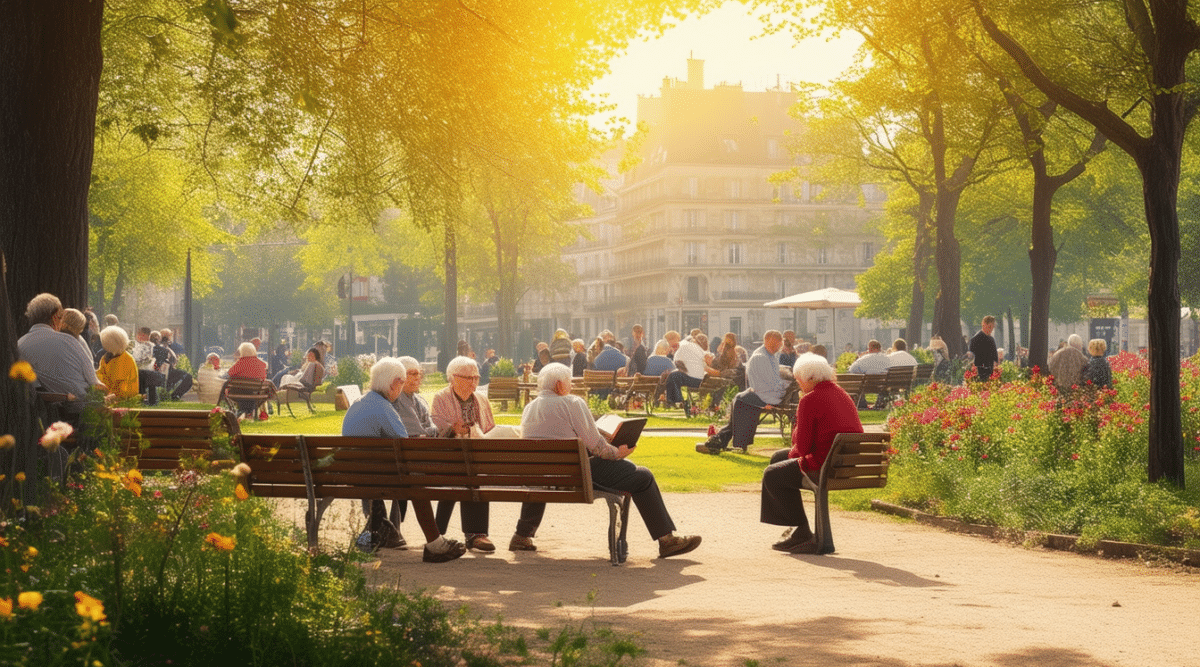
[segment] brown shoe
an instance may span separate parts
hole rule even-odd
[[[537,547],[533,542],[532,538],[514,534],[509,543],[509,550],[516,552],[533,552],[537,551]]]
[[[486,534],[470,534],[465,537],[466,548],[486,553],[493,553],[496,549],[494,543],[490,540]]]
[[[672,534],[659,539],[659,558],[665,558],[685,554],[691,552],[699,546],[702,540],[701,536],[679,536]]]

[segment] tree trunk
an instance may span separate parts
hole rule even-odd
[[[966,350],[962,329],[960,312],[961,286],[960,282],[961,262],[961,249],[954,232],[957,205],[961,196],[961,190],[949,190],[943,186],[939,186],[936,214],[937,233],[936,246],[936,261],[939,283],[933,333],[942,337],[952,358],[962,356]]]
[[[1150,387],[1148,478],[1152,482],[1164,479],[1182,489],[1185,483],[1179,378],[1180,332],[1180,298],[1178,284],[1178,265],[1180,257],[1180,238],[1176,205],[1180,171],[1182,124],[1175,129],[1156,117],[1155,132],[1148,155],[1138,163],[1142,172],[1145,210],[1151,239],[1151,254],[1148,298]],[[1171,130],[1179,133],[1173,137]]]
[[[906,325],[905,338],[910,347],[920,345],[923,337],[923,326],[926,282],[930,257],[929,248],[929,230],[932,223],[931,219],[933,206],[935,199],[933,193],[922,191],[919,195],[918,211],[916,217],[916,231],[913,261],[913,284],[909,315]]]
[[[1029,361],[1031,367],[1036,366],[1043,370],[1047,369],[1048,353],[1048,334],[1051,293],[1057,254],[1054,244],[1051,222],[1051,208],[1054,191],[1045,172],[1035,171],[1033,198],[1031,244],[1029,251],[1031,282]]]
[[[65,305],[84,309],[87,300],[88,216],[87,200],[92,166],[94,132],[102,58],[101,28],[104,3],[100,0],[80,3],[67,0],[11,1],[0,1],[0,141],[0,248],[8,259],[6,307],[18,333],[29,329],[23,311],[34,295],[45,291],[57,295]]]
[[[445,248],[444,266],[445,274],[443,326],[440,337],[438,356],[438,368],[444,371],[448,362],[456,355],[458,334],[457,306],[458,302],[457,277],[457,259],[456,238],[453,221],[447,218],[445,222],[444,234]]]

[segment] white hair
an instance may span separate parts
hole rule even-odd
[[[421,364],[414,358],[410,356],[402,356],[396,359],[405,367],[406,371],[413,371],[411,370],[421,371]]]
[[[123,328],[114,325],[107,327],[100,332],[100,337],[103,349],[107,352],[115,356],[119,355],[125,351],[129,342],[128,334]]]
[[[446,370],[447,379],[451,376],[466,368],[477,369],[478,367],[474,359],[464,356],[456,356],[448,362]]]
[[[1068,338],[1067,342],[1071,346],[1077,349],[1082,350],[1083,346],[1083,341],[1081,337],[1077,334],[1071,334]]]
[[[370,386],[372,390],[386,395],[390,390],[393,383],[396,379],[404,379],[406,370],[402,363],[393,358],[387,357],[376,362],[370,369]]]
[[[798,357],[793,367],[793,376],[799,382],[809,382],[816,383],[835,380],[836,376],[833,369],[825,358],[814,354],[808,353]]]
[[[239,357],[253,357],[257,355],[257,348],[250,342],[243,342],[238,347],[238,351]]]
[[[571,368],[563,364],[553,363],[542,368],[538,375],[538,388],[542,391],[555,391],[558,382],[564,381],[570,382],[572,375]]]

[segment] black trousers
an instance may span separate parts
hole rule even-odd
[[[785,526],[796,526],[798,534],[809,537],[812,533],[808,523],[800,491],[804,474],[800,467],[798,460],[787,458],[791,449],[781,449],[773,454],[770,465],[763,471],[760,521],[767,524]]]
[[[730,422],[717,433],[722,447],[735,447],[745,449],[754,441],[761,412],[767,404],[751,390],[748,389],[737,394],[732,404],[730,412]]]
[[[630,493],[633,501],[647,528],[652,539],[658,539],[673,532],[676,528],[667,510],[655,478],[652,472],[627,460],[609,460],[590,458],[590,464],[593,481],[596,485]],[[523,503],[516,533],[525,537],[533,537],[544,515],[545,503]]]
[[[461,525],[463,533],[484,534],[489,533],[489,502],[462,502]],[[445,535],[457,501],[439,501],[436,508],[435,517],[438,529],[441,534]]]

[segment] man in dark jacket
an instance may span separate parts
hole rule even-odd
[[[995,326],[995,318],[989,314],[982,319],[982,329],[970,340],[968,349],[973,355],[979,381],[985,381],[989,379],[998,360],[997,346],[992,336]]]

